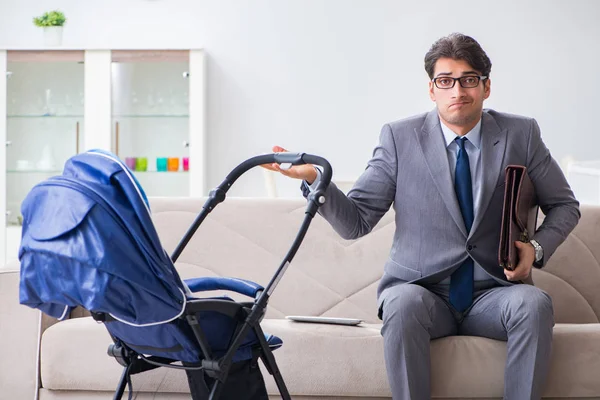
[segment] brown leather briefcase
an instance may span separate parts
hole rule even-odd
[[[505,188],[500,239],[498,256],[500,267],[512,270],[519,264],[518,252],[514,242],[518,240],[524,242],[528,242],[535,232],[539,207],[538,206],[533,184],[527,173],[526,167],[517,165],[510,165],[506,167],[505,176]]]

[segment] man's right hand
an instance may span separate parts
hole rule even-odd
[[[264,164],[260,166],[264,168],[273,171],[279,172],[284,175],[292,178],[305,180],[308,184],[312,184],[317,177],[317,172],[312,164],[295,165],[288,169],[282,169],[278,163],[271,164]],[[283,152],[287,152],[289,151],[279,146],[275,146],[271,149],[274,153]]]

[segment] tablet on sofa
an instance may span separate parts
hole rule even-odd
[[[325,317],[305,316],[286,316],[286,320],[287,319],[298,322],[321,323],[327,324],[346,325],[356,326],[363,321],[359,319],[349,318]]]

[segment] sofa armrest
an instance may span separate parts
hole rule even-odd
[[[38,378],[38,362],[41,312],[19,304],[19,263],[11,263],[0,270],[0,354],[2,358],[0,365],[0,384],[3,398],[33,400],[37,396]]]

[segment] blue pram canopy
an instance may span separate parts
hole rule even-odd
[[[19,258],[21,262],[20,302],[60,319],[67,317],[72,308],[79,306],[96,313],[104,313],[116,320],[105,324],[111,334],[141,353],[155,355],[190,362],[198,361],[202,355],[193,333],[186,322],[180,318],[194,290],[229,289],[253,296],[263,288],[252,282],[226,278],[206,278],[190,280],[188,285],[181,280],[169,256],[163,248],[153,224],[146,195],[132,173],[116,156],[104,151],[93,150],[73,157],[67,161],[62,176],[53,177],[35,186],[22,203],[23,229]],[[226,351],[235,323],[231,319],[215,312],[204,312],[199,319],[216,354]],[[251,358],[251,346],[257,339],[250,333],[245,343],[236,354],[233,361]],[[277,348],[282,343],[278,338],[270,337],[270,344]]]
[[[156,324],[172,320],[180,315],[185,304],[185,289],[169,257],[163,249],[152,223],[146,196],[130,171],[115,157],[103,152],[92,151],[71,158],[66,164],[63,175],[51,178],[34,187],[22,204],[23,230],[19,256],[21,263],[21,281],[27,284],[22,286],[20,293],[22,303],[38,308],[56,318],[64,317],[71,308],[80,305],[89,310],[106,313],[123,322],[138,325]]]

